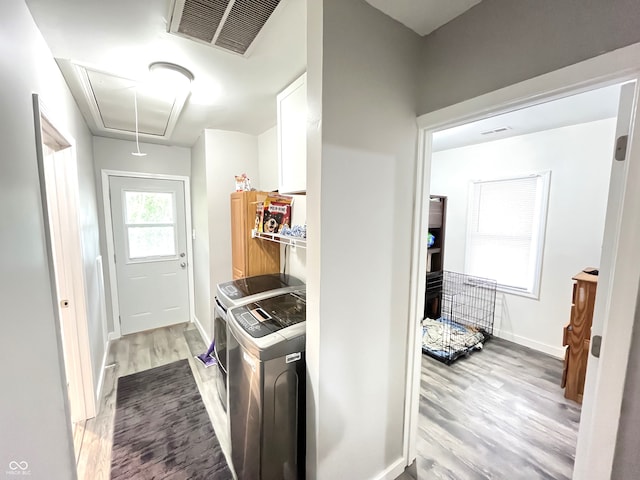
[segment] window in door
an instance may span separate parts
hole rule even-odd
[[[537,298],[539,294],[540,279],[550,177],[550,171],[537,174],[485,181],[479,181],[471,183],[465,261],[465,271],[472,275],[490,278],[497,280],[499,290]]]
[[[173,193],[165,192],[131,191],[124,191],[125,211],[125,225],[128,250],[128,260],[137,261],[158,257],[176,256],[176,248],[175,199]]]

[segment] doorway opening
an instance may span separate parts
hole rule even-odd
[[[51,276],[51,283],[55,304],[54,313],[59,330],[59,335],[63,359],[69,410],[76,462],[79,457],[86,420],[95,416],[96,407],[86,312],[85,282],[79,219],[77,168],[74,139],[65,133],[50,119],[37,95],[33,95],[36,126],[36,141],[47,245]]]
[[[630,94],[620,105],[629,122],[616,130],[616,138],[628,136],[628,148],[622,161],[612,162],[611,177],[605,224],[598,292],[594,317],[593,335],[602,335],[601,358],[589,357],[573,478],[588,478],[588,472],[599,472],[598,477],[607,478],[611,471],[630,342],[628,337],[633,325],[637,291],[627,285],[637,286],[640,270],[634,263],[639,256],[631,244],[636,235],[633,225],[637,223],[640,212],[635,205],[639,199],[631,185],[640,181],[640,172],[637,166],[638,152],[632,144],[638,133],[632,128],[637,112],[637,75],[624,52],[615,52],[462,103],[421,117],[418,122],[421,129],[417,182],[417,203],[414,224],[420,239],[428,237],[428,200],[431,193],[433,141],[436,132],[531,106],[612,85],[631,82]],[[409,371],[413,384],[408,386],[406,453],[408,464],[417,457],[420,445],[417,421],[419,417],[421,356],[419,330],[411,330],[410,345],[415,345],[414,356],[409,361]],[[419,320],[424,302],[427,244],[416,238],[413,254],[414,262],[412,289],[412,318]]]
[[[462,478],[474,470],[508,478],[527,471],[532,478],[541,472],[558,479],[572,477],[588,349],[579,338],[579,358],[571,357],[570,368],[583,359],[581,384],[570,369],[566,389],[562,388],[564,348],[562,333],[571,316],[573,277],[589,267],[601,268],[600,254],[605,231],[605,221],[621,85],[612,85],[433,133],[430,193],[446,200],[445,234],[430,227],[429,232],[446,237],[438,254],[446,272],[457,272],[498,281],[492,339],[468,351],[471,355],[446,368],[426,356],[422,361],[422,383],[434,394],[423,396],[421,422],[423,443],[434,442],[419,455],[433,468],[425,476],[442,467]],[[445,299],[443,305],[454,304],[454,320],[447,310],[438,319],[468,326],[476,319],[477,294],[472,305],[463,305],[465,299]],[[423,321],[428,346],[433,345],[434,321]],[[460,442],[455,456],[445,460],[448,446]],[[427,290],[433,298],[433,284],[428,284],[431,273],[427,273]],[[468,287],[475,292],[482,289],[476,282]],[[575,297],[576,309],[585,309]],[[581,333],[591,332],[589,324]]]

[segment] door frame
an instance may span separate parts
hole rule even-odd
[[[61,123],[47,110],[46,106],[38,94],[33,94],[32,98],[34,111],[36,150],[45,235],[47,258],[49,266],[54,318],[56,323],[60,352],[69,358],[71,364],[70,373],[63,362],[66,383],[67,376],[71,386],[69,394],[75,397],[71,400],[79,411],[73,413],[69,402],[69,419],[80,421],[95,417],[97,408],[88,328],[86,282],[79,210],[79,187],[77,170],[76,140],[61,127]],[[47,193],[45,159],[44,148],[45,134],[63,147],[55,152],[61,152],[54,161],[63,163],[65,181],[63,186],[56,183],[57,196],[65,196],[68,201],[68,229],[60,227],[61,242],[70,246],[65,252],[71,255],[64,259],[66,275],[71,277],[70,281],[74,304],[75,314],[68,323],[62,320],[59,309],[59,303],[62,299],[58,298],[56,267],[57,258],[54,251],[52,233],[53,227],[50,221],[50,212],[54,207],[49,204]],[[64,325],[68,330],[63,334],[68,348],[64,347],[61,329]]]
[[[626,164],[626,173],[620,217],[620,235],[614,251],[615,261],[611,278],[612,286],[626,286],[623,292],[615,292],[615,288],[609,289],[607,303],[617,302],[616,329],[605,330],[597,383],[591,386],[593,393],[583,404],[574,471],[575,479],[597,478],[588,477],[588,472],[602,472],[601,478],[609,478],[612,467],[630,346],[640,275],[640,252],[634,252],[632,239],[639,236],[640,210],[640,189],[627,187],[640,184],[640,130],[633,127],[638,114],[638,98],[640,86],[640,43],[638,43],[480,96],[418,117],[418,148],[414,206],[409,326],[403,448],[406,465],[410,465],[416,458],[418,429],[421,362],[419,326],[424,299],[425,277],[426,248],[420,240],[426,237],[428,222],[428,207],[426,201],[430,194],[432,139],[433,132],[582,92],[627,81],[636,80],[635,94]]]
[[[195,302],[194,291],[192,234],[190,180],[188,176],[157,174],[137,172],[101,169],[102,190],[104,213],[105,231],[109,281],[113,323],[113,332],[109,335],[110,340],[121,338],[120,313],[118,296],[117,277],[115,261],[115,249],[113,237],[113,227],[111,209],[109,180],[111,176],[169,180],[180,181],[184,183],[185,207],[185,218],[187,261],[188,293],[189,299],[189,322],[194,322]]]

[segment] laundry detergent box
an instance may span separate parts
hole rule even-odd
[[[285,227],[290,227],[293,197],[274,193],[269,193],[263,202],[262,213],[258,230],[264,233],[279,233]]]

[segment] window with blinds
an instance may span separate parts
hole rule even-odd
[[[499,289],[528,296],[538,297],[550,177],[550,172],[495,180],[472,182],[470,190],[465,265],[465,270],[468,274],[497,280]]]

